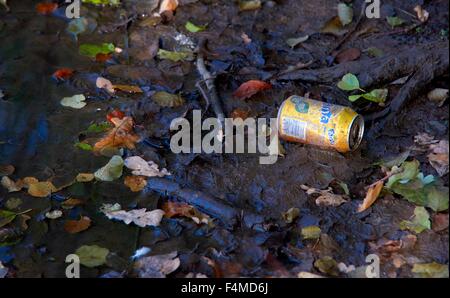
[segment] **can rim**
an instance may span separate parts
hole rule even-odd
[[[347,137],[347,142],[350,151],[353,151],[357,149],[361,143],[363,138],[365,127],[364,119],[361,115],[357,114],[353,119],[349,127]],[[353,133],[352,133],[354,129],[358,129],[357,134],[354,139],[352,137]]]

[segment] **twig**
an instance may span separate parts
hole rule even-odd
[[[306,63],[299,63],[294,66],[289,66],[287,69],[280,72],[273,77],[273,79],[277,79],[278,77],[292,72],[306,68],[312,65],[315,61],[316,60],[312,60]]]

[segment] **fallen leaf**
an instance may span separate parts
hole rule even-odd
[[[178,5],[179,5],[178,0],[163,0],[161,3],[159,11],[160,15],[161,14],[167,11],[173,12],[177,9]]]
[[[118,220],[122,221],[126,224],[133,223],[140,227],[153,226],[159,226],[160,223],[164,214],[163,210],[158,209],[146,212],[146,208],[141,208],[143,209],[139,209],[127,211],[122,210],[114,211],[103,211],[104,214],[110,219]]]
[[[411,152],[408,150],[409,151],[405,151],[394,157],[384,159],[374,164],[381,166],[383,169],[384,167],[385,172],[389,169],[393,168],[395,166],[400,166],[409,156]]]
[[[80,263],[85,266],[91,268],[97,267],[105,264],[106,262],[106,258],[109,253],[109,250],[105,248],[100,247],[96,245],[88,246],[90,245],[83,245],[76,250],[75,253],[79,258],[80,259]]]
[[[115,93],[115,90],[112,83],[109,80],[102,77],[98,77],[96,81],[96,87],[101,89],[105,89],[108,93],[112,94]]]
[[[414,143],[420,146],[424,146],[429,147],[430,144],[434,144],[439,142],[439,141],[434,139],[434,137],[426,133],[420,133],[414,137]]]
[[[440,177],[444,176],[445,175],[449,172],[449,142],[446,140],[441,140],[439,143],[435,144],[430,144],[430,148],[431,152],[428,156],[429,161],[430,163],[437,172]]]
[[[416,178],[419,173],[419,168],[420,164],[418,160],[414,160],[412,161],[406,161],[402,163],[401,168],[403,170],[398,173],[391,176],[388,180],[386,184],[386,188],[391,188],[393,185],[399,181],[401,181],[403,184],[415,178]]]
[[[3,176],[1,180],[1,182],[2,186],[8,190],[8,192],[13,192],[20,191],[23,187],[23,185],[19,183],[14,182],[12,179],[7,176]]]
[[[0,228],[1,228],[13,221],[16,218],[17,214],[16,212],[5,210],[0,210]]]
[[[159,49],[157,53],[158,58],[161,59],[166,59],[175,62],[186,60],[190,61],[194,58],[192,52],[190,51],[170,51],[162,49]]]
[[[405,22],[406,21],[401,18],[396,16],[394,17],[387,16],[389,17],[386,17],[388,23],[392,28],[403,25]]]
[[[434,262],[432,263],[418,264],[414,264],[412,270],[411,270],[417,277],[426,278],[449,278],[449,270],[448,265],[439,264],[439,263]]]
[[[290,38],[286,40],[286,42],[291,48],[295,48],[298,44],[302,43],[309,39],[309,35],[305,35],[305,36],[297,38]]]
[[[305,185],[301,185],[301,188],[306,191],[307,195],[319,194],[319,195],[316,199],[316,205],[321,206],[330,206],[337,207],[348,201],[344,198],[347,196],[339,195],[332,193],[332,188],[328,188],[327,190],[319,190]]]
[[[243,120],[247,119],[249,116],[249,111],[247,110],[245,110],[238,108],[234,110],[233,110],[230,115],[231,118],[235,119],[239,118]]]
[[[95,172],[94,175],[97,180],[104,181],[112,181],[121,177],[123,169],[124,162],[121,156],[115,155],[110,160],[106,165]]]
[[[384,52],[380,49],[375,47],[371,47],[366,50],[368,55],[371,57],[380,57],[384,55]]]
[[[152,98],[154,102],[163,107],[177,107],[183,105],[185,102],[181,95],[177,94],[172,94],[164,91],[160,91],[153,94]]]
[[[132,192],[138,192],[145,188],[145,187],[147,184],[147,180],[142,176],[126,176],[124,180],[124,184],[128,187],[129,187]]]
[[[240,85],[240,86],[233,94],[233,96],[240,99],[244,99],[252,97],[252,96],[261,91],[271,89],[272,85],[263,81],[257,80],[250,80]]]
[[[349,30],[345,29],[338,16],[336,16],[329,20],[320,31],[322,33],[331,34],[337,36],[341,36],[345,34]]]
[[[61,105],[65,106],[66,107],[70,107],[76,109],[80,109],[87,105],[86,104],[85,100],[86,100],[85,96],[81,94],[77,95],[75,95],[71,97],[65,97],[60,101]]]
[[[75,142],[75,147],[76,147],[83,150],[88,151],[92,151],[93,149],[93,148],[90,144],[83,142],[77,142],[76,144]]]
[[[51,3],[41,2],[36,5],[36,11],[41,14],[45,15],[49,15],[53,13],[58,7],[58,4],[56,3]]]
[[[345,26],[351,23],[353,19],[353,8],[348,5],[344,3],[339,3],[338,6],[338,16],[340,21],[343,26]]]
[[[359,207],[357,212],[362,212],[369,208],[375,201],[378,197],[383,187],[384,183],[383,181],[379,181],[376,183],[368,189],[366,196],[363,202]]]
[[[104,63],[112,59],[112,54],[110,53],[105,54],[103,53],[97,53],[95,57],[95,61],[100,63]]]
[[[420,21],[420,22],[424,23],[428,20],[429,16],[429,12],[422,8],[420,5],[416,5],[414,8],[415,13],[416,11],[417,17]]]
[[[437,88],[428,93],[427,96],[429,100],[434,102],[438,103],[438,107],[441,107],[445,102],[449,96],[449,89]]]
[[[94,174],[90,173],[80,173],[76,176],[75,181],[78,182],[89,182],[93,180],[94,180],[95,177]]]
[[[7,209],[12,210],[17,208],[22,204],[22,200],[19,198],[11,198],[6,201],[5,206]]]
[[[314,262],[314,266],[321,272],[328,275],[334,276],[338,276],[339,274],[338,264],[337,263],[333,258],[329,256],[325,256],[325,257],[319,259]]]
[[[172,175],[164,168],[160,170],[158,169],[158,165],[152,161],[147,161],[142,158],[138,156],[132,156],[127,158],[126,158],[124,163],[126,167],[132,170],[132,174],[137,176],[156,177],[162,177],[168,175]]]
[[[52,219],[56,219],[62,217],[63,213],[61,210],[54,210],[47,212],[45,215],[46,218]]]
[[[98,152],[101,150],[109,147],[110,148],[125,147],[129,149],[135,149],[135,143],[139,141],[140,138],[133,132],[134,120],[130,117],[125,117],[121,119],[117,118],[111,118],[110,120],[114,125],[115,127],[109,131],[105,137],[104,137],[94,145],[94,151]]]
[[[53,73],[52,77],[57,80],[66,80],[72,77],[74,73],[75,72],[71,69],[69,68],[62,68],[57,70]]]
[[[65,222],[64,226],[64,230],[69,233],[73,234],[78,233],[82,231],[86,230],[90,227],[91,223],[91,219],[89,217],[85,216],[84,216],[79,220],[69,220]]]
[[[177,251],[167,254],[144,257],[135,262],[134,266],[134,270],[140,278],[164,278],[169,274],[177,270],[180,265],[180,260],[177,256]]]
[[[15,167],[11,165],[1,165],[0,163],[0,176],[7,176],[13,174],[15,170]]]
[[[112,53],[116,51],[116,48],[114,44],[110,43],[104,43],[100,44],[81,44],[79,47],[79,54],[85,56],[91,57],[92,58],[96,58],[97,53],[98,54],[108,54]]]
[[[200,212],[192,206],[185,203],[180,203],[176,202],[168,201],[162,207],[165,213],[164,217],[171,218],[177,216],[183,216],[191,219],[197,224],[210,224],[212,219],[208,216]]]
[[[261,8],[261,0],[240,0],[239,3],[239,10],[242,11],[256,10]]]
[[[415,232],[416,233],[420,233],[425,230],[427,229],[431,229],[431,224],[428,213],[424,207],[416,207],[414,211],[414,216],[412,220],[413,221],[409,221],[403,220],[400,224],[400,228],[403,230],[407,229]]]
[[[301,234],[303,239],[307,240],[308,239],[317,239],[319,238],[321,234],[321,230],[320,227],[316,226],[309,226],[301,229]]]
[[[115,124],[112,121],[113,118],[123,119],[125,117],[125,113],[118,109],[115,109],[106,115],[107,121],[113,124]],[[103,130],[99,131],[96,132],[98,132],[105,131]],[[89,132],[89,127],[88,130]]]
[[[41,181],[43,182],[38,182],[29,184],[28,189],[28,194],[35,197],[39,197],[43,198],[48,196],[52,193],[57,191],[56,187],[50,182],[48,181]]]
[[[432,221],[432,227],[433,231],[437,232],[442,231],[448,229],[449,225],[449,215],[450,214],[438,213],[434,215]]]
[[[283,213],[282,216],[285,222],[288,223],[292,223],[300,214],[300,210],[297,208],[290,208],[287,212]]]
[[[340,51],[336,56],[336,61],[339,63],[343,63],[356,60],[360,58],[361,54],[361,51],[357,48],[351,48]]]
[[[357,77],[353,74],[351,73],[347,73],[349,74],[344,75],[337,85],[341,90],[350,91],[356,90],[360,90],[364,92],[360,87],[359,81]]]
[[[141,88],[139,86],[123,85],[114,85],[112,86],[114,90],[117,90],[129,93],[141,93],[143,92]]]
[[[76,206],[84,204],[84,201],[79,199],[74,198],[70,198],[61,203],[61,207],[64,209],[70,209]]]
[[[186,31],[187,29],[190,32],[195,33],[204,31],[207,27],[207,25],[204,25],[200,26],[196,25],[189,21],[185,24]]]

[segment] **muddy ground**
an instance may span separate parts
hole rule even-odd
[[[365,137],[360,148],[354,152],[343,154],[310,146],[282,141],[286,153],[273,165],[259,165],[259,155],[231,154],[173,154],[168,147],[170,121],[195,108],[205,109],[205,102],[195,85],[200,78],[193,61],[172,62],[155,58],[158,48],[176,50],[179,45],[174,38],[181,32],[196,42],[202,38],[208,39],[208,49],[214,56],[208,58],[210,69],[216,74],[216,85],[227,116],[237,108],[248,110],[253,117],[275,117],[282,101],[292,94],[304,95],[308,91],[312,98],[353,107],[364,116],[380,108],[377,104],[362,105],[350,103],[335,84],[306,83],[300,80],[273,80],[273,89],[258,94],[247,100],[233,98],[232,93],[244,82],[250,79],[266,80],[293,65],[315,61],[308,69],[327,67],[330,53],[341,37],[319,33],[325,22],[335,15],[338,1],[264,1],[261,9],[242,12],[234,1],[181,1],[172,19],[154,26],[148,21],[151,7],[127,1],[119,8],[82,5],[82,14],[97,19],[98,25],[93,32],[78,35],[78,43],[65,30],[67,23],[61,8],[50,16],[38,15],[35,9],[36,1],[9,1],[10,13],[0,7],[0,89],[6,95],[0,101],[0,164],[11,164],[17,169],[10,177],[16,179],[29,176],[63,185],[80,173],[94,172],[110,159],[74,147],[89,124],[101,122],[113,108],[119,108],[136,120],[136,130],[143,139],[134,150],[125,150],[126,156],[139,155],[168,169],[172,174],[170,179],[184,186],[210,195],[242,214],[234,225],[218,220],[213,227],[196,224],[188,218],[164,218],[159,227],[142,228],[107,219],[99,210],[102,204],[119,202],[126,209],[144,208],[154,209],[173,197],[147,189],[137,193],[131,192],[120,179],[113,182],[77,183],[46,198],[31,197],[24,191],[11,193],[0,189],[0,206],[4,206],[9,198],[19,198],[23,201],[17,211],[31,209],[27,230],[20,232],[13,244],[0,246],[0,261],[9,268],[8,277],[64,277],[66,256],[82,245],[98,245],[111,251],[107,264],[96,268],[82,267],[82,277],[117,276],[133,276],[130,258],[139,247],[147,246],[153,256],[177,251],[182,265],[169,276],[183,277],[192,272],[212,277],[245,276],[267,277],[271,276],[294,277],[301,271],[328,276],[313,265],[316,260],[328,256],[347,265],[364,266],[367,254],[376,253],[381,256],[381,277],[412,277],[411,267],[416,263],[449,263],[448,227],[441,231],[427,230],[419,234],[399,229],[399,223],[412,217],[415,205],[394,194],[387,194],[378,199],[372,207],[361,213],[355,212],[366,193],[365,187],[383,177],[379,167],[372,165],[383,158],[395,156],[414,146],[414,136],[426,132],[438,140],[448,139],[448,102],[441,107],[427,99],[427,92],[437,87],[448,88],[447,76],[437,78],[401,110],[394,121],[385,126],[379,136]],[[430,20],[418,30],[385,34],[393,30],[386,22],[384,16],[378,20],[363,19],[360,27],[372,29],[344,43],[341,48],[367,49],[374,46],[386,53],[395,53],[421,44],[448,40],[448,1],[418,1],[430,14]],[[338,207],[317,206],[313,197],[307,195],[300,185],[325,189],[331,185],[335,193],[343,194],[336,181],[348,184],[351,200]],[[111,61],[101,64],[78,54],[78,44],[111,42],[124,50]],[[98,75],[123,84],[139,85],[146,92],[134,95],[119,93],[112,96],[94,87]],[[151,91],[182,92],[187,104],[176,108],[162,108],[152,103]],[[413,3],[409,1],[385,1],[383,15],[393,9],[406,20],[414,19]],[[63,217],[52,220],[44,217],[47,211],[60,208],[61,202],[70,196],[84,200],[86,204],[64,211]],[[92,227],[80,233],[70,234],[63,230],[65,220],[76,219],[81,215],[91,217]],[[81,93],[88,95],[88,105],[79,111],[60,106],[61,98]],[[50,76],[62,66],[77,70],[72,81],[58,84]],[[427,160],[427,152],[411,151],[410,158],[420,160],[422,173],[438,176]],[[410,239],[416,235],[416,241],[393,252],[381,252],[384,242]],[[304,240],[300,235],[301,227],[320,226],[322,236],[316,240]],[[189,19],[198,24],[209,24],[205,32],[189,33],[184,26]],[[300,209],[300,216],[292,223],[286,223],[281,215],[292,207]],[[310,34],[309,40],[293,49],[286,45],[286,39]],[[262,216],[262,223],[252,227],[246,226],[246,213]],[[401,88],[397,85],[389,85],[388,103]],[[363,1],[353,1],[356,20]],[[248,46],[242,41],[243,32],[253,41]],[[358,61],[372,59],[364,51]],[[358,275],[354,273],[337,272],[342,277]],[[440,178],[448,187],[448,174]],[[368,131],[373,123],[366,122]],[[215,116],[210,109],[206,115]]]

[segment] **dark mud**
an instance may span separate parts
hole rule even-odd
[[[262,9],[252,12],[239,12],[237,5],[216,1],[182,1],[172,21],[153,27],[145,24],[147,8],[126,0],[127,8],[97,8],[86,5],[82,11],[96,17],[99,26],[93,33],[80,35],[78,43],[111,42],[124,49],[124,54],[105,65],[79,55],[77,43],[65,31],[66,19],[36,15],[34,1],[12,1],[10,14],[0,9],[0,88],[6,95],[0,102],[0,164],[13,164],[16,168],[13,179],[34,175],[41,180],[52,179],[56,186],[70,182],[79,172],[93,172],[109,160],[73,147],[80,135],[91,123],[103,121],[107,112],[117,107],[133,116],[144,139],[130,155],[140,155],[168,169],[173,175],[170,179],[184,188],[201,192],[230,207],[234,221],[219,220],[215,227],[199,226],[187,219],[164,219],[160,227],[144,229],[109,220],[98,211],[103,203],[119,203],[126,209],[142,207],[152,210],[173,197],[149,189],[137,194],[129,191],[121,181],[74,185],[48,198],[33,198],[22,192],[8,194],[5,189],[0,189],[0,206],[13,196],[23,200],[20,210],[33,209],[29,226],[15,245],[0,247],[0,260],[11,268],[11,277],[64,277],[66,256],[85,244],[106,247],[113,253],[107,265],[97,269],[82,268],[82,277],[96,277],[111,271],[122,272],[127,269],[130,257],[138,247],[147,246],[156,254],[178,251],[182,264],[173,276],[182,277],[191,271],[209,276],[294,276],[301,271],[319,273],[312,264],[319,258],[329,256],[348,265],[363,266],[368,253],[377,252],[380,241],[407,239],[410,232],[399,230],[399,223],[413,214],[414,204],[388,194],[377,201],[372,208],[362,213],[355,212],[365,193],[365,187],[383,176],[373,164],[381,158],[396,155],[412,146],[415,134],[426,132],[438,139],[448,139],[448,103],[439,108],[426,98],[426,92],[436,87],[449,88],[444,76],[436,79],[400,111],[394,122],[388,123],[378,138],[364,141],[360,149],[352,153],[342,154],[299,144],[282,142],[286,153],[273,165],[260,165],[257,155],[173,154],[167,147],[170,121],[191,109],[204,107],[205,103],[194,84],[200,79],[193,62],[172,62],[155,58],[158,47],[177,50],[176,35],[181,32],[195,39],[208,38],[208,50],[218,55],[209,59],[211,69],[217,76],[216,83],[227,116],[236,108],[248,109],[254,117],[276,117],[279,104],[290,95],[311,92],[311,97],[332,103],[350,105],[344,93],[335,88],[335,83],[312,84],[305,81],[276,80],[274,88],[245,101],[234,99],[231,94],[241,83],[251,79],[267,79],[290,66],[314,60],[313,69],[326,67],[329,51],[339,42],[336,37],[317,33],[326,21],[335,14],[336,1],[266,1]],[[448,28],[448,1],[425,1],[432,20],[419,32],[388,35],[370,33],[348,41],[342,48],[356,47],[364,49],[375,46],[394,56],[398,48],[446,40],[439,32]],[[419,262],[448,264],[448,228],[440,232],[428,230],[418,235],[416,244],[399,251],[410,263],[396,269],[389,254],[382,257],[381,275],[385,277],[411,277],[411,264]],[[182,93],[188,100],[185,106],[173,109],[157,107],[148,96],[119,94],[113,97],[94,89],[97,74],[122,83],[137,84],[147,90],[163,90]],[[323,189],[331,185],[336,193],[343,193],[335,181],[342,181],[349,186],[351,201],[339,207],[320,207],[300,188],[302,184]],[[54,220],[44,219],[45,212],[60,206],[60,200],[69,197],[84,199],[86,204],[66,212],[62,218]],[[63,226],[66,219],[78,219],[80,214],[89,216],[94,223],[87,231],[73,235],[65,232]],[[59,103],[61,98],[83,92],[88,95],[88,105],[80,110],[65,109]],[[57,84],[50,77],[60,67],[69,67],[78,70],[71,83]],[[300,228],[312,225],[320,226],[323,234],[319,241],[301,240]],[[184,30],[184,24],[193,18],[197,24],[210,23],[208,30],[194,35]],[[421,170],[427,174],[437,174],[428,163],[425,152],[413,152],[412,156],[421,161]],[[300,208],[300,216],[293,224],[286,224],[280,215],[293,207]],[[286,38],[311,35],[307,44],[291,49],[285,43]],[[391,30],[384,20],[362,22],[364,26],[372,26],[381,32]],[[410,12],[412,5],[403,1],[382,1]],[[241,33],[245,33],[253,40],[249,46],[242,42]],[[368,115],[372,108],[353,106]],[[209,266],[204,256],[215,261],[216,268]],[[139,16],[124,25],[123,20],[134,15]],[[395,95],[399,88],[391,85],[390,90]],[[359,11],[360,1],[355,1],[355,12]],[[361,60],[370,59],[364,52]]]

